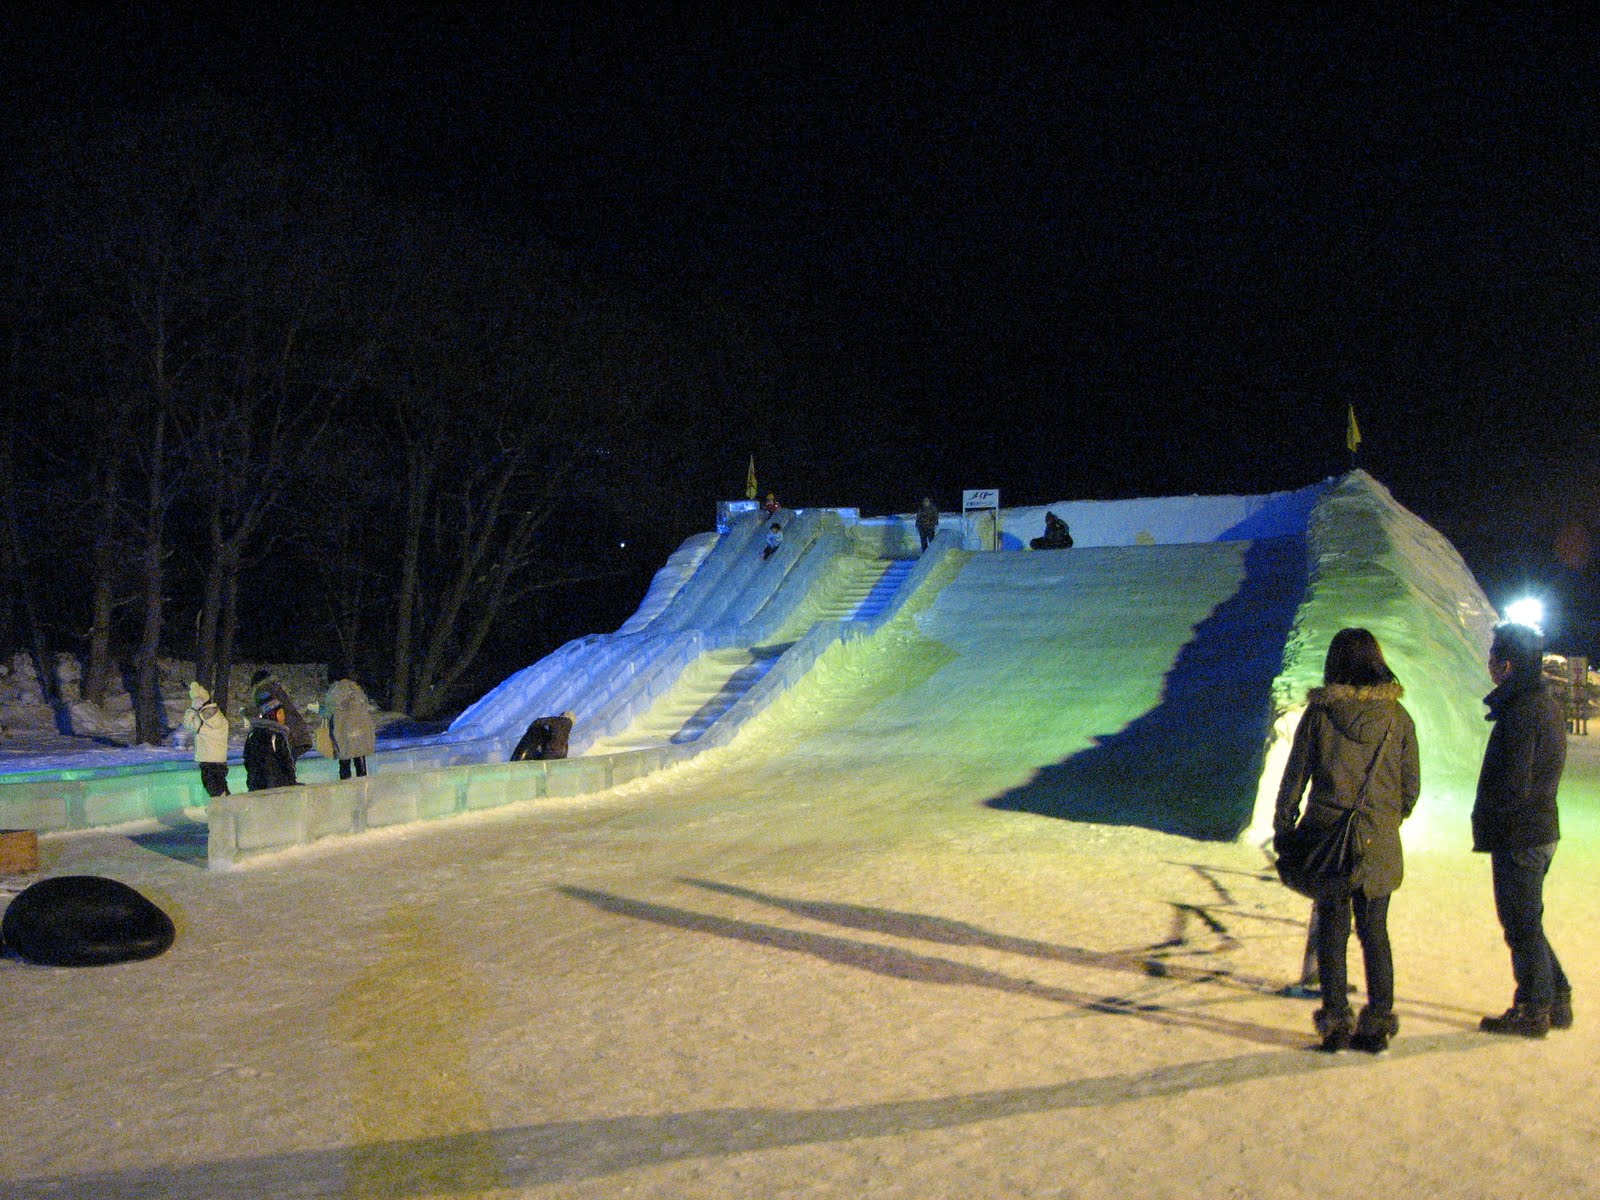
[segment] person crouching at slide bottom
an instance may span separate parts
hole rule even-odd
[[[1420,791],[1419,755],[1413,720],[1400,701],[1404,691],[1387,665],[1377,639],[1366,629],[1346,628],[1334,635],[1326,656],[1323,686],[1312,690],[1294,738],[1277,799],[1274,824],[1275,838],[1287,840],[1299,825],[1322,830],[1345,820],[1354,821],[1359,851],[1348,877],[1318,881],[1315,900],[1322,1005],[1313,1016],[1324,1051],[1335,1052],[1351,1047],[1380,1054],[1399,1029],[1394,1012],[1394,974],[1387,924],[1388,901],[1403,879],[1403,859],[1398,827],[1414,808]],[[1347,994],[1347,950],[1352,914],[1364,961],[1369,1001],[1353,1024]],[[1303,818],[1300,813],[1301,797],[1309,783],[1310,794]]]
[[[540,717],[531,723],[511,755],[511,761],[562,759],[567,758],[570,735],[576,715],[570,710],[556,716]]]

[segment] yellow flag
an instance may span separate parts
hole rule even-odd
[[[752,500],[756,499],[758,492],[758,486],[753,453],[749,461],[745,489],[746,498]]]
[[[1347,405],[1347,442],[1348,450],[1352,455],[1356,453],[1361,442],[1361,437],[1353,405]]]

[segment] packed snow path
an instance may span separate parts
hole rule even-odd
[[[1256,848],[997,811],[984,803],[1012,773],[984,756],[910,754],[881,704],[860,737],[812,747],[795,723],[603,797],[525,806],[324,847],[230,876],[204,872],[109,831],[49,839],[48,872],[107,874],[138,886],[176,917],[179,943],[160,959],[84,972],[0,964],[0,1022],[13,1048],[1,1083],[0,1192],[12,1200],[272,1200],[416,1197],[713,1200],[826,1196],[932,1200],[980,1197],[1367,1199],[1374,1194],[1484,1198],[1593,1195],[1592,1061],[1600,1050],[1600,971],[1585,942],[1600,895],[1593,814],[1600,773],[1587,739],[1576,739],[1547,919],[1579,994],[1579,1026],[1540,1044],[1477,1035],[1477,1016],[1504,1007],[1511,985],[1482,858],[1455,844],[1413,857],[1392,911],[1402,1033],[1385,1059],[1312,1053],[1311,1003],[1277,995],[1298,969],[1307,905],[1275,884]],[[1330,1133],[1330,1112],[1362,1116]]]

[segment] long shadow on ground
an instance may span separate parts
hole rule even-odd
[[[1175,949],[1204,956],[1204,949],[1171,941],[1132,950],[1103,951],[1004,934],[948,918],[847,903],[797,899],[766,894],[744,887],[690,878],[682,882],[713,892],[761,903],[807,919],[878,934],[922,940],[935,944],[993,950],[1044,960],[1145,977],[1206,984],[1264,995],[1280,995],[1286,981],[1238,973],[1224,965],[1211,966],[1195,961],[1174,961]],[[1236,944],[1231,938],[1220,938],[1222,950],[1230,950]],[[1150,1009],[1128,1010],[1119,1005],[1114,1011],[1158,1011]],[[1185,911],[1195,911],[1195,906],[1185,906]]]
[[[383,1178],[385,1196],[396,1199],[480,1192],[486,1178],[497,1188],[515,1189],[601,1178],[639,1169],[793,1147],[910,1135],[1020,1116],[1140,1101],[1325,1070],[1361,1068],[1366,1056],[1332,1056],[1311,1052],[1297,1038],[1294,1045],[1122,1074],[913,1100],[896,1100],[808,1110],[778,1107],[730,1108],[584,1118],[439,1136],[72,1175],[8,1179],[3,1187],[8,1200],[57,1200],[64,1196],[92,1196],[100,1200],[298,1200],[349,1194],[352,1177]],[[975,985],[1096,1007],[1092,998],[945,959],[646,903],[580,888],[564,887],[559,891],[611,913],[816,956],[845,965],[926,982]],[[698,886],[768,903],[840,924],[903,933],[954,944],[989,946],[1071,961],[1090,955],[1089,965],[1104,967],[1122,958],[1005,937],[962,922],[855,906],[795,901],[701,881]],[[1497,1041],[1472,1031],[1402,1038],[1391,1045],[1391,1059],[1485,1047]],[[1260,1041],[1272,1042],[1272,1031],[1228,1021],[1238,1035],[1255,1028]],[[1158,1015],[1105,1006],[1104,1010],[1147,1019]],[[461,1179],[454,1193],[441,1180]],[[476,1168],[462,1176],[462,1163],[471,1161]]]
[[[1195,1029],[1279,1049],[1305,1046],[1303,1035],[1190,1007],[1147,1002],[1123,996],[1092,992],[1015,976],[999,970],[885,945],[699,912],[566,885],[554,889],[608,913],[791,952],[805,954],[834,964],[916,983],[978,988],[1025,996],[1087,1012],[1118,1015],[1157,1025]],[[1160,969],[1133,956],[1053,946],[1047,954],[1042,943],[1024,943],[1035,957],[1052,957],[1101,969],[1144,976],[1161,975]],[[976,927],[918,917],[919,928],[946,941],[973,944]],[[844,913],[845,906],[828,906],[833,920],[848,916],[859,928],[867,923],[867,908]],[[1195,971],[1196,979],[1222,976],[1218,972]],[[754,899],[758,894],[719,888]],[[1245,990],[1261,990],[1251,981],[1245,981]],[[905,914],[888,914],[902,922],[909,919]]]
[[[120,1200],[306,1200],[345,1194],[353,1161],[382,1157],[387,1198],[442,1196],[438,1163],[460,1163],[464,1152],[493,1158],[481,1166],[504,1188],[525,1188],[591,1179],[678,1162],[713,1159],[780,1148],[909,1135],[1032,1114],[1111,1105],[1333,1069],[1363,1069],[1352,1056],[1279,1051],[1194,1062],[1133,1073],[923,1099],[892,1101],[810,1110],[775,1107],[719,1109],[580,1119],[370,1145],[251,1156],[87,1174],[6,1181],[7,1200],[59,1200],[65,1196]],[[1494,1040],[1476,1033],[1450,1033],[1403,1039],[1392,1044],[1390,1059],[1483,1047]],[[477,1194],[479,1185],[469,1182],[461,1191]]]
[[[1305,591],[1307,578],[1306,543],[1301,535],[1254,541],[1246,552],[1239,589],[1199,624],[1165,678],[1161,703],[1122,730],[1058,764],[1045,766],[1028,782],[986,802],[992,807],[1096,824],[1133,825],[1204,840],[1234,840],[1250,822],[1272,717],[1272,683],[1281,670],[1283,651]]]

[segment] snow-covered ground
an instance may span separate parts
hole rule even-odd
[[[1297,1197],[1590,1195],[1598,1134],[1591,1098],[1600,974],[1583,940],[1600,911],[1600,738],[1574,737],[1547,923],[1576,989],[1577,1027],[1539,1044],[1477,1034],[1477,1017],[1504,1008],[1512,986],[1482,857],[1469,854],[1460,786],[1425,791],[1430,834],[1413,845],[1392,914],[1402,1034],[1384,1058],[1313,1053],[1309,1002],[1279,994],[1298,974],[1307,904],[1278,886],[1254,840],[1203,841],[1132,825],[1066,820],[1008,803],[1138,724],[1134,744],[1179,766],[1235,739],[1201,686],[1224,653],[1188,663],[1175,696],[1149,663],[1183,645],[1184,613],[1215,614],[1252,569],[1243,545],[1232,551],[1153,546],[1176,576],[1131,553],[1035,555],[1011,582],[972,583],[1004,564],[980,554],[958,568],[973,574],[868,642],[838,647],[727,748],[597,797],[536,802],[287,853],[245,871],[207,873],[183,823],[46,837],[44,874],[106,874],[138,887],[175,917],[178,943],[158,960],[91,970],[45,969],[0,959],[0,1027],[7,1037],[0,1193],[8,1197],[788,1197]],[[1035,637],[1050,585],[1098,563],[1102,577],[1073,585],[1153,597],[1128,644],[1084,644],[1078,677],[1061,679],[1062,645]],[[1477,725],[1487,681],[1424,671],[1425,645],[1396,654],[1421,728],[1448,742],[1454,713]],[[1319,620],[1355,621],[1365,605],[1394,624],[1395,576],[1372,572]],[[1449,577],[1422,537],[1385,541],[1414,591]],[[1249,644],[1230,619],[1209,630],[1223,647]],[[1015,605],[981,610],[971,600],[1013,586]],[[1284,669],[1297,679],[1320,650],[1308,644]],[[1113,753],[1097,760],[1101,780],[1121,770]]]

